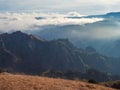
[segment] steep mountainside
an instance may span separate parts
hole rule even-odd
[[[3,57],[0,57],[1,64],[1,68],[8,67],[6,68],[11,68],[12,66],[13,72],[16,71],[24,72],[35,73],[37,72],[38,73],[43,70],[49,69],[64,70],[62,71],[69,70],[81,70],[83,69],[83,65],[82,64],[79,60],[74,54],[73,49],[74,48],[71,43],[68,42],[70,41],[65,40],[49,41],[51,42],[42,40],[40,38],[36,38],[35,36],[25,34],[21,32],[14,32],[16,33],[9,34],[5,34],[1,35],[0,40],[1,38],[1,43],[0,41],[1,47],[1,56]],[[8,64],[10,62],[13,64]]]
[[[10,34],[7,33],[3,34],[0,35],[0,69],[4,71],[15,72],[22,72],[32,74],[39,74],[44,71],[49,70],[69,71],[74,71],[85,72],[86,70],[91,68],[106,72],[117,73],[119,73],[116,69],[117,66],[110,62],[113,60],[119,61],[118,60],[101,55],[94,50],[94,48],[90,47],[86,48],[86,50],[76,48],[66,39],[60,39],[51,41],[47,41],[40,38],[36,37],[32,35],[28,35],[19,31],[18,31]]]

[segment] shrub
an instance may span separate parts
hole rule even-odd
[[[97,81],[93,79],[91,79],[87,81],[89,82],[88,83],[98,84],[97,83]]]

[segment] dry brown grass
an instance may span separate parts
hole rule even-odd
[[[93,84],[85,83],[86,82],[74,81],[70,80],[58,79],[49,78],[36,76],[20,75],[15,75],[4,73],[5,74],[0,74],[0,90],[114,90],[106,87]]]

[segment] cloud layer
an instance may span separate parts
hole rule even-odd
[[[79,39],[88,40],[86,39],[96,40],[115,39],[120,37],[120,21],[117,17],[117,19],[108,19],[110,20],[103,18],[80,18],[85,15],[82,15],[76,12],[71,12],[66,14],[52,13],[0,13],[0,32],[8,32],[22,30],[20,31],[36,34],[46,39],[63,38],[68,38],[72,40],[81,40]]]
[[[50,13],[46,14],[42,13],[0,13],[0,31],[3,32],[15,31],[20,30],[24,31],[25,30],[38,30],[41,28],[39,27],[50,25],[83,25],[87,23],[92,23],[104,20],[101,18],[67,18],[70,17],[81,17],[82,15],[78,13],[74,12],[71,13],[66,14]]]
[[[65,1],[57,0],[8,0],[10,1],[6,0],[0,0],[0,11],[31,11],[48,12],[68,12],[75,11],[79,12],[83,14],[96,14],[103,13],[107,12],[120,11],[119,9],[120,7],[119,2],[120,4],[120,0],[96,0],[98,1],[94,0],[63,0]]]

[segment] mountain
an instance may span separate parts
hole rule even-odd
[[[120,18],[120,12],[109,12],[111,13],[107,13],[106,16],[118,18]]]
[[[38,75],[48,70],[59,71],[65,72],[72,71],[84,73],[88,70],[91,69],[95,69],[99,71],[103,71],[109,73],[116,74],[120,74],[119,69],[119,64],[116,64],[120,62],[120,61],[115,58],[111,58],[97,53],[95,49],[91,47],[87,47],[86,49],[77,48],[67,39],[61,39],[49,41],[47,41],[38,37],[31,35],[29,35],[19,31],[18,31],[10,34],[6,33],[0,35],[0,68],[1,72],[4,71],[15,73],[19,72],[20,73],[32,74],[36,74]]]
[[[110,12],[110,13],[98,15],[92,15],[84,16],[84,18],[120,18],[120,12]],[[81,18],[83,18],[82,16]]]
[[[7,68],[12,69],[13,72],[16,71],[20,72],[39,73],[43,70],[49,69],[64,70],[82,70],[83,68],[83,66],[79,59],[74,54],[74,46],[67,40],[61,40],[63,39],[52,41],[46,41],[42,39],[36,37],[32,35],[28,35],[19,31],[18,31],[11,34],[4,34],[0,35],[0,41],[1,39],[0,45],[1,43],[1,48],[0,53],[1,51],[0,64],[1,68]]]
[[[76,46],[80,48],[85,48],[89,46],[90,46],[96,49],[96,51],[104,55],[106,55],[110,57],[120,57],[120,49],[119,45],[120,35],[119,31],[120,29],[120,12],[112,12],[108,13],[99,15],[92,15],[77,17],[68,17],[66,18],[71,18],[76,20],[77,21],[87,19],[86,22],[92,19],[92,21],[99,19],[103,19],[101,21],[97,21],[93,23],[87,23],[82,25],[80,24],[72,24],[54,25],[50,25],[42,26],[39,30],[35,31],[36,30],[29,32],[28,30],[28,32],[46,39],[47,40],[52,40],[62,38],[67,38]]]
[[[104,20],[99,22],[91,23],[93,24],[88,24],[82,28],[80,26],[79,29],[81,30],[81,34],[83,29],[84,31],[85,29],[87,33],[88,31],[86,29],[90,30],[89,31],[89,34],[90,33],[94,33],[93,35],[94,38],[93,39],[89,39],[87,38],[85,42],[84,38],[81,39],[80,37],[78,41],[77,39],[76,42],[73,42],[77,47],[90,46],[94,47],[99,53],[112,57],[120,57],[120,46],[119,48],[120,42],[120,36],[119,34],[120,26],[119,22],[120,24],[120,12],[110,12],[110,13],[99,15],[92,15],[84,17],[86,18],[104,18]],[[91,34],[90,36],[88,36],[89,38],[93,36]],[[97,36],[99,37],[96,37]]]
[[[111,18],[120,18],[120,12],[109,12],[111,13],[97,15],[91,15],[83,16],[79,16],[67,17],[70,18],[74,19],[87,18],[108,18],[106,19]]]
[[[1,26],[0,33],[7,31],[8,32],[20,30],[24,32],[38,36],[43,38],[47,40],[51,40],[63,38],[63,39],[66,38],[70,40],[74,45],[80,48],[84,48],[84,49],[89,46],[90,46],[96,49],[96,51],[102,54],[102,55],[106,55],[110,57],[120,57],[120,49],[119,45],[120,35],[120,12],[111,12],[107,13],[98,15],[94,15],[82,16],[76,13],[74,14],[51,14],[46,14],[42,15],[42,14],[33,15],[30,13],[26,14],[25,12],[25,16],[24,18],[24,14],[17,13],[18,15],[17,17],[15,13],[12,14],[12,13],[7,16],[6,14],[2,14],[2,16],[0,18],[5,22],[3,23],[2,21],[0,22],[4,24],[2,25]],[[34,21],[36,22],[31,22],[31,20]],[[22,20],[20,22],[19,18],[20,19]],[[24,23],[22,22],[27,21]],[[28,24],[25,23],[30,23]],[[20,18],[19,17],[20,14]],[[12,24],[11,22],[12,20]],[[18,26],[19,24],[19,28]]]

